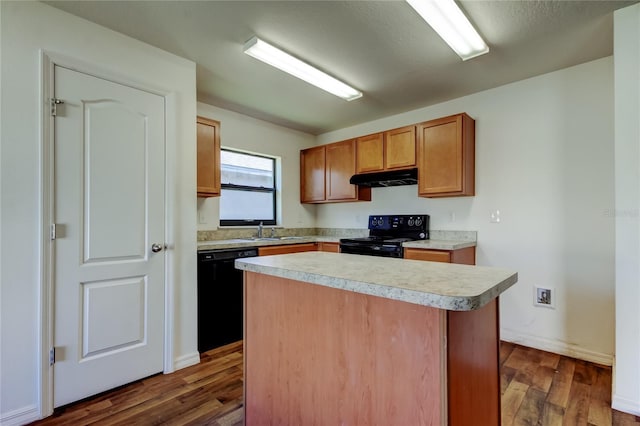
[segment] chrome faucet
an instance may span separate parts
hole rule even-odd
[[[261,221],[258,226],[257,234],[257,238],[262,238],[263,236],[263,222]]]

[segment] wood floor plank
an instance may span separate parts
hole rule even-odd
[[[241,426],[243,399],[243,343],[237,342],[202,354],[200,364],[183,369],[171,374],[158,374],[57,410],[52,417],[31,424],[36,426],[123,425],[212,426]],[[578,425],[601,426],[640,426],[640,418],[611,409],[611,368],[525,347],[502,341],[500,351],[502,406],[502,425],[574,426]]]
[[[590,393],[590,386],[584,383],[572,381],[570,393],[566,410],[565,411],[564,421],[566,424],[577,425],[587,425],[588,420]]]
[[[540,365],[545,367],[549,367],[555,369],[557,368],[559,361],[561,357],[560,355],[549,352],[539,351],[540,355]]]
[[[504,395],[505,392],[516,373],[517,371],[518,370],[508,367],[502,367],[500,377],[501,375],[501,395]]]
[[[601,400],[591,398],[588,405],[588,424],[595,426],[612,426],[612,411],[610,405],[605,402]]]
[[[509,385],[502,398],[502,403],[501,407],[502,413],[502,426],[508,426],[513,425],[517,413],[522,403],[529,388],[529,385],[518,382],[514,378]]]
[[[556,372],[555,368],[543,365],[539,365],[534,374],[531,384],[532,388],[536,389],[542,392],[546,395],[549,391],[554,378],[555,378]]]
[[[515,344],[508,342],[501,342],[500,347],[499,356],[500,362],[500,366],[502,367],[504,363],[512,353],[516,346]]]
[[[575,362],[567,357],[562,357],[559,361],[555,375],[547,397],[547,402],[566,409],[568,403],[574,369],[575,371]]]
[[[533,384],[533,378],[540,362],[540,356],[538,351],[520,346],[517,346],[503,365],[506,367],[510,367],[517,370],[514,380],[529,385]]]
[[[612,414],[613,424],[616,426],[631,426],[640,424],[640,417],[635,416],[627,413],[624,413],[614,410]]]
[[[612,375],[611,368],[605,367],[599,367],[598,370],[598,375],[596,381],[592,387],[591,394],[591,399],[596,399],[605,402],[609,407],[611,404],[611,391]]]
[[[565,409],[554,404],[548,402],[544,404],[542,415],[537,424],[541,426],[562,425],[565,411]]]
[[[512,424],[519,426],[534,425],[538,424],[538,419],[541,418],[546,398],[546,392],[545,392],[529,387]]]

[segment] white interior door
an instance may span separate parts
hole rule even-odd
[[[163,370],[165,257],[163,252],[165,221],[164,194],[165,168],[164,97],[61,67],[55,66],[55,97],[64,102],[58,108],[55,120],[55,202],[54,215],[56,223],[54,293],[54,338],[56,353],[54,368],[54,406],[60,406]],[[159,252],[152,251],[152,244],[158,244]]]

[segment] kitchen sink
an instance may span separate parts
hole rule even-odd
[[[307,237],[293,236],[283,236],[281,237],[255,237],[239,239],[237,240],[248,241],[277,241],[290,240],[303,239]]]

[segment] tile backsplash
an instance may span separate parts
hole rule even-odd
[[[350,228],[273,228],[273,237],[294,236],[320,236],[341,238],[354,237],[363,237],[368,236],[368,229]],[[203,231],[198,231],[197,238],[199,242],[220,240],[241,239],[250,238],[256,236],[257,232],[257,228],[240,228],[236,229],[223,229]],[[477,231],[448,231],[430,230],[430,239],[437,240],[477,241]],[[263,230],[263,234],[268,237],[272,236],[272,228],[266,225]]]

